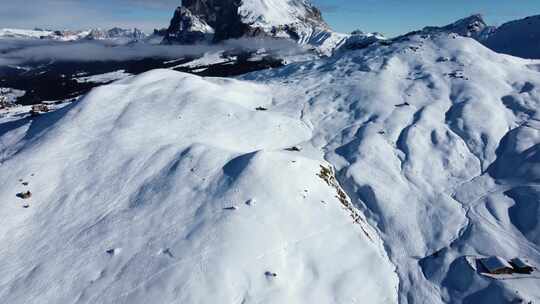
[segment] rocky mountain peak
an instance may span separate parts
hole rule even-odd
[[[441,27],[426,27],[423,31],[437,31],[452,32],[457,34],[461,36],[475,38],[473,39],[481,40],[492,31],[494,27],[488,25],[481,14],[475,14],[468,17],[459,20],[451,24]]]
[[[484,19],[482,15],[476,14],[471,16],[461,19],[445,27],[445,29],[451,30],[463,36],[471,37],[477,35],[487,28],[488,26]]]
[[[122,39],[132,41],[136,41],[144,39],[146,36],[142,31],[136,28],[130,29],[125,29],[117,27],[108,30],[96,29],[92,29],[86,37],[86,39],[93,40],[119,39]]]
[[[316,31],[330,30],[328,26],[324,21],[320,11],[306,0],[182,0],[182,6],[176,10],[164,40],[165,43],[191,43],[210,39],[215,42],[242,37],[263,36],[287,38],[302,42]]]
[[[186,44],[192,44],[197,42],[213,40],[214,34],[214,29],[203,19],[198,16],[194,15],[190,9],[184,6],[181,6],[176,9],[169,27],[165,32],[164,43],[171,44],[178,42]]]

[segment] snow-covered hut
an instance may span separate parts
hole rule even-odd
[[[511,260],[510,263],[513,267],[515,272],[520,273],[529,274],[533,272],[534,270],[534,268],[529,264],[525,261],[520,258],[515,258]]]
[[[510,263],[506,260],[500,257],[495,256],[491,256],[480,260],[482,264],[490,274],[510,274],[514,272],[514,269]]]

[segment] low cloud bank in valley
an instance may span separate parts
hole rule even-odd
[[[303,53],[307,50],[293,42],[275,39],[252,38],[246,39],[231,40],[215,45],[206,44],[192,45],[156,45],[140,43],[125,45],[115,45],[108,42],[96,41],[72,42],[62,42],[38,40],[16,41],[18,40],[0,40],[0,65],[14,65],[34,62],[53,61],[115,61],[136,60],[146,58],[155,58],[174,59],[184,57],[196,57],[208,52],[240,50],[251,51],[263,49],[270,53],[278,55],[290,55]]]

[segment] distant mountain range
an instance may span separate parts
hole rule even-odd
[[[8,28],[0,29],[0,39],[36,39],[60,41],[65,41],[102,40],[110,40],[128,43],[128,42],[145,41],[150,37],[137,28],[129,29],[125,29],[116,27],[111,29],[105,30],[99,28],[88,30],[80,30],[76,31],[68,30],[49,30],[36,28],[32,30],[18,29],[12,29]]]

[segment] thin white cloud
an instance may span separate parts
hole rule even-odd
[[[142,44],[112,46],[106,43],[98,41],[70,42],[55,42],[43,40],[29,40],[25,41],[9,40],[0,40],[0,63],[6,65],[17,65],[32,62],[55,61],[114,61],[133,60],[145,58],[158,58],[175,59],[184,57],[201,55],[207,52],[233,50],[252,50],[265,49],[270,53],[287,55],[305,53],[306,49],[291,41],[280,39],[269,39],[254,38],[246,39],[230,40],[218,45],[158,45]]]

